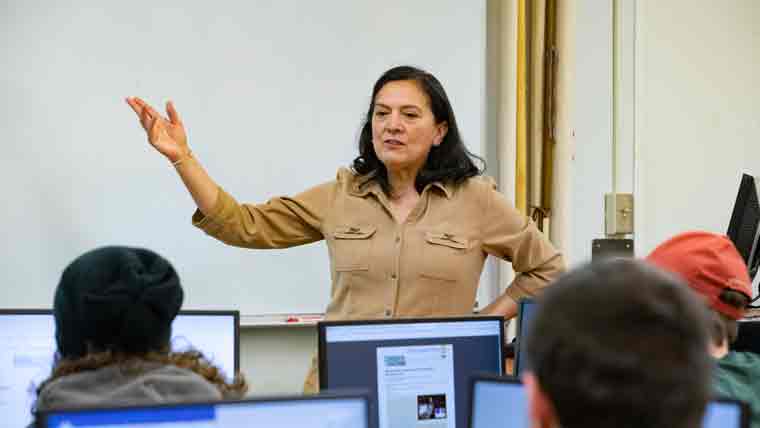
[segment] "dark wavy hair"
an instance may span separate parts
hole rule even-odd
[[[440,145],[431,147],[427,160],[419,171],[415,181],[415,189],[421,193],[425,186],[432,182],[453,183],[458,184],[470,177],[481,175],[485,169],[485,161],[467,150],[461,138],[453,110],[443,87],[436,77],[426,71],[410,66],[397,66],[385,72],[376,82],[373,88],[372,96],[359,139],[359,156],[354,159],[352,167],[355,172],[368,178],[363,185],[376,180],[386,195],[391,195],[391,190],[386,168],[376,155],[372,142],[372,121],[376,96],[385,84],[394,81],[414,81],[427,95],[436,123],[447,122],[448,130]],[[480,168],[475,162],[482,164]]]

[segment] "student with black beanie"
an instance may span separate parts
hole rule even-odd
[[[169,262],[154,252],[145,249],[122,247],[103,247],[84,254],[72,262],[64,271],[55,293],[54,312],[56,326],[57,358],[50,377],[39,386],[35,409],[42,409],[105,404],[120,405],[206,400],[242,397],[248,388],[241,375],[232,383],[228,383],[219,369],[211,364],[198,352],[170,352],[171,324],[180,309],[183,299],[183,292],[178,275]]]

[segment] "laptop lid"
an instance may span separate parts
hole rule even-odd
[[[503,373],[503,317],[472,317],[467,318],[409,319],[322,322],[318,324],[320,389],[327,390],[338,388],[368,388],[370,396],[372,425],[381,428],[430,424],[448,427],[465,426],[468,414],[469,396],[469,376],[476,372]]]
[[[368,398],[366,393],[353,392],[349,393],[327,393],[305,396],[257,398],[234,401],[203,402],[189,404],[183,403],[117,407],[86,408],[44,411],[37,415],[37,428],[173,428],[202,427],[235,428],[252,426],[266,428],[322,428],[367,428],[369,424]]]
[[[534,315],[536,307],[536,302],[532,299],[527,298],[519,300],[518,307],[515,354],[515,359],[513,367],[513,375],[519,377],[526,364],[524,348],[524,341],[528,334],[530,323]]]
[[[529,427],[530,425],[527,395],[521,382],[513,377],[486,375],[477,375],[472,378],[471,387],[471,399],[469,428],[493,428],[516,427]]]
[[[28,425],[32,419],[30,410],[35,399],[37,386],[50,376],[56,350],[54,318],[50,309],[0,309],[0,414],[9,425],[22,427]],[[208,358],[225,371],[230,380],[239,369],[239,311],[206,311],[188,310],[179,312],[172,326],[172,349],[182,351],[192,348],[199,350]]]

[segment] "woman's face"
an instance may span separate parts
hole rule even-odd
[[[373,147],[377,156],[390,173],[406,170],[416,176],[417,171],[424,165],[431,147],[440,145],[448,129],[446,122],[436,123],[431,109],[429,98],[416,82],[409,80],[387,82],[375,96],[373,116],[371,120]]]

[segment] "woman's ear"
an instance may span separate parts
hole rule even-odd
[[[442,142],[446,135],[448,131],[448,125],[447,121],[443,121],[436,125],[436,132],[433,139],[433,146],[439,146]]]
[[[526,390],[528,401],[528,410],[532,428],[554,428],[559,426],[554,407],[549,398],[543,391],[540,386],[536,377],[530,372],[526,372],[521,378]]]

